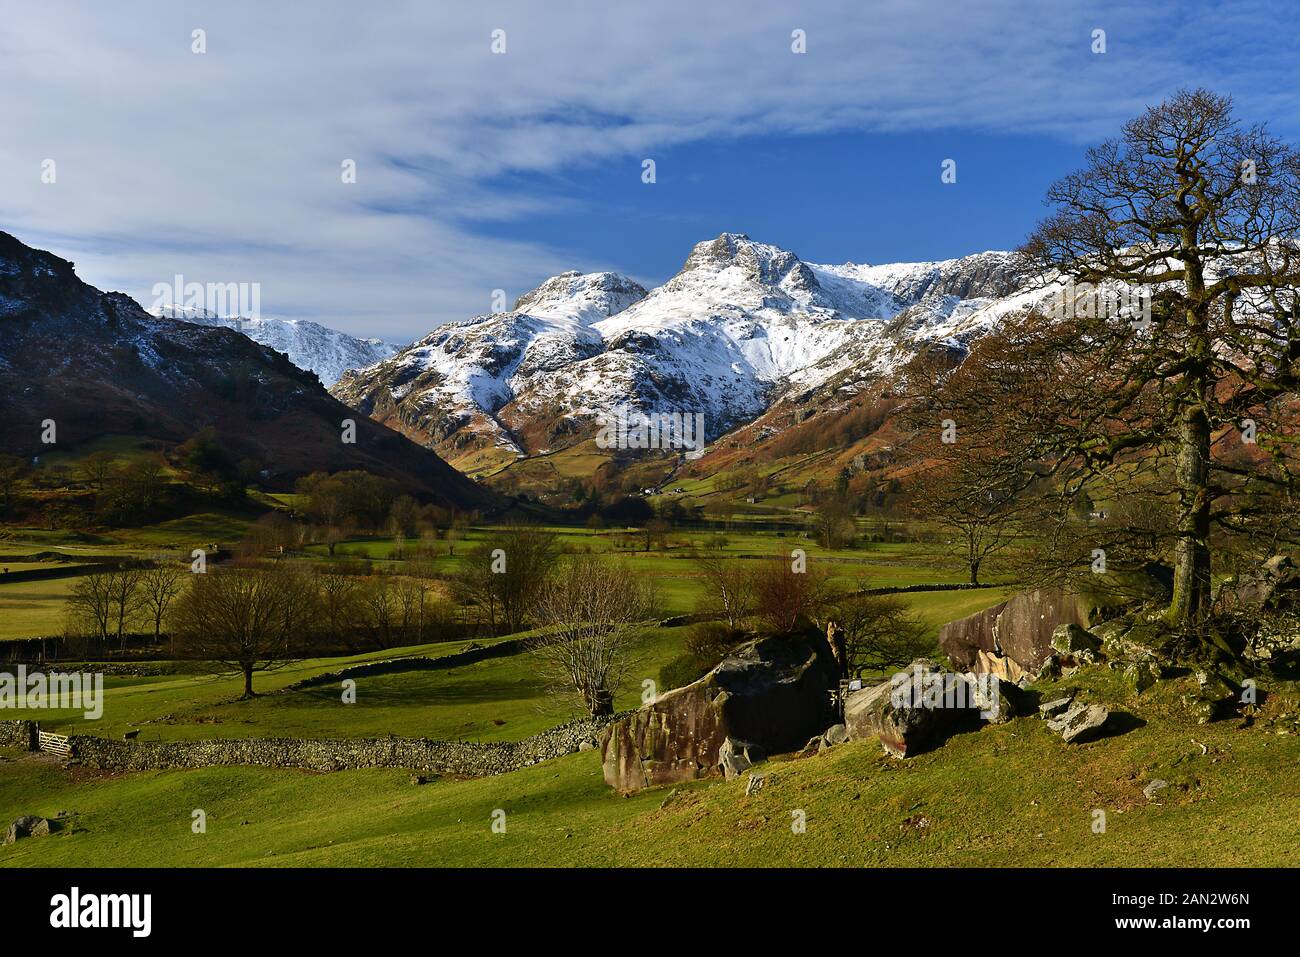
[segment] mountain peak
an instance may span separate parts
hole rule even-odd
[[[543,317],[569,318],[589,323],[610,317],[645,297],[648,291],[634,280],[614,272],[581,273],[576,270],[570,270],[548,279],[516,300],[513,310]]]
[[[781,286],[789,290],[816,290],[818,283],[812,270],[794,253],[777,246],[754,241],[744,233],[724,232],[717,237],[696,244],[676,278],[695,273],[719,273],[735,267],[750,281],[765,286]]]

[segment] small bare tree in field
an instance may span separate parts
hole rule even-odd
[[[751,616],[754,610],[754,577],[751,569],[747,569],[743,561],[728,557],[721,547],[711,546],[695,554],[694,561],[702,573],[703,591],[699,606],[704,613],[716,615],[733,630],[739,628],[744,620]]]
[[[177,600],[172,619],[172,626],[182,647],[202,659],[243,675],[243,699],[254,697],[253,676],[255,671],[272,669],[284,661],[291,642],[290,629],[294,627],[295,590],[308,586],[310,579],[289,569],[276,566],[223,568],[192,576],[189,589]]]
[[[137,564],[129,563],[117,567],[103,575],[109,596],[112,624],[115,628],[120,650],[124,652],[126,647],[126,624],[137,614],[140,607],[141,595],[140,591],[145,569]]]
[[[787,555],[780,554],[762,561],[752,571],[756,615],[771,631],[782,634],[791,633],[818,614],[829,597],[828,576],[817,566],[805,566],[805,562],[793,560]]]
[[[342,642],[351,649],[355,644],[355,635],[364,618],[361,580],[356,576],[334,573],[325,573],[317,576],[315,586],[319,602],[320,622],[331,637]]]
[[[139,590],[139,606],[147,621],[152,624],[155,643],[160,639],[162,628],[173,602],[183,589],[185,577],[188,573],[186,566],[178,561],[161,558],[154,565],[143,570],[140,577]],[[174,637],[171,650],[175,650]]]
[[[850,672],[858,676],[906,666],[912,661],[933,651],[935,643],[934,631],[917,620],[906,601],[896,595],[872,595],[852,594],[836,599],[828,612],[843,634]]]
[[[916,514],[934,523],[952,536],[953,545],[967,568],[970,585],[980,585],[980,573],[989,558],[1009,546],[1018,535],[1018,522],[1026,508],[1014,484],[996,468],[980,462],[977,455],[966,449],[934,443],[925,443],[929,448],[912,450],[926,461],[925,469],[913,481],[910,504]]]
[[[494,632],[499,619],[507,634],[523,630],[531,612],[558,559],[558,544],[555,534],[533,525],[519,524],[500,529],[486,542],[476,547],[467,557],[455,579],[454,586],[461,600],[474,604],[488,616]]]
[[[566,697],[577,696],[590,716],[612,715],[614,697],[634,664],[633,645],[641,623],[654,613],[654,598],[648,579],[636,575],[628,568],[598,556],[578,555],[567,560],[546,583],[536,604],[536,618],[547,631],[530,643],[543,672],[555,691]]]
[[[113,616],[113,587],[107,576],[103,574],[91,574],[82,578],[73,589],[68,599],[67,610],[69,630],[78,633],[91,632],[98,637],[102,645],[106,645]]]

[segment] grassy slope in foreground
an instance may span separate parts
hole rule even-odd
[[[1113,673],[1088,676],[1103,696],[1147,721],[1123,736],[1077,746],[1066,746],[1035,717],[952,738],[941,750],[903,762],[883,757],[875,742],[852,743],[815,758],[763,765],[768,783],[754,797],[744,797],[745,782],[712,780],[620,798],[603,785],[597,754],[588,751],[495,778],[410,785],[405,771],[363,771],[326,774],[241,768],[118,775],[65,772],[47,759],[25,756],[0,764],[0,821],[31,813],[75,812],[74,826],[51,837],[0,848],[0,866],[289,865],[635,865],[1114,866],[1155,865],[1294,866],[1300,863],[1300,791],[1295,774],[1300,738],[1225,724],[1199,726],[1177,716],[1176,697],[1192,679],[1163,684],[1138,699],[1124,698]],[[198,807],[207,811],[208,833],[190,833],[191,812]],[[492,834],[489,816],[496,807],[507,811],[507,833]],[[1141,789],[1154,776],[1170,784],[1149,804]],[[807,833],[790,832],[793,809],[807,812]],[[1107,811],[1106,833],[1092,833],[1094,808]]]

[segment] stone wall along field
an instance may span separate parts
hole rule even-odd
[[[72,758],[93,769],[128,771],[187,769],[221,766],[254,766],[329,771],[369,768],[390,768],[459,776],[487,776],[509,772],[579,750],[584,743],[593,746],[603,727],[620,716],[582,719],[548,730],[518,742],[458,742],[402,738],[372,739],[306,739],[268,738],[191,740],[170,742],[135,742],[76,735],[70,738]]]
[[[0,747],[11,748],[27,751],[36,750],[37,730],[36,722],[28,720],[16,720],[14,721],[0,721]]]

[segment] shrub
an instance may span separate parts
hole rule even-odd
[[[692,683],[707,674],[716,664],[688,652],[673,659],[663,665],[659,673],[659,687],[664,690],[683,687]]]
[[[719,621],[705,621],[691,626],[685,641],[686,652],[701,660],[710,660],[715,665],[743,640],[743,632],[734,629]]]

